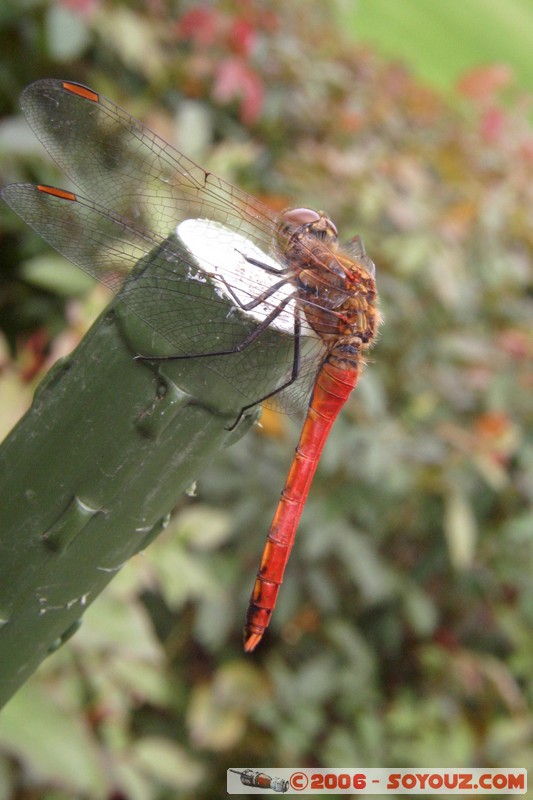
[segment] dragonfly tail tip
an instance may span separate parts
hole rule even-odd
[[[246,653],[250,653],[254,651],[256,647],[262,639],[262,634],[256,633],[252,633],[245,637],[244,649]]]

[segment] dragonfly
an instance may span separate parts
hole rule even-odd
[[[78,83],[45,78],[26,87],[20,104],[31,128],[77,190],[21,183],[7,186],[0,192],[6,203],[54,248],[110,289],[170,344],[169,355],[137,354],[138,359],[228,358],[253,346],[285,361],[279,375],[245,386],[242,370],[234,372],[234,383],[242,382],[244,401],[238,418],[263,403],[288,412],[307,409],[298,444],[264,547],[246,615],[243,646],[248,653],[256,648],[269,624],[309,490],[332,425],[355,387],[380,322],[374,265],[358,236],[341,246],[335,224],[325,212],[302,207],[278,213],[259,200],[200,167],[102,94]],[[175,233],[185,242],[193,281],[200,276],[217,287],[210,300],[206,299],[189,335],[187,353],[174,333],[185,323],[167,304],[162,311],[156,293],[140,298],[128,281],[142,257],[159,247],[170,283],[176,266],[176,250],[167,244]],[[221,315],[216,305],[228,302],[236,314],[248,316],[254,323],[242,340],[237,342],[232,314]],[[274,327],[290,336],[291,346],[278,354],[266,332]],[[198,348],[204,331],[217,326],[217,346]],[[199,302],[192,292],[190,303]]]

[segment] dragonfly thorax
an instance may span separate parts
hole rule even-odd
[[[293,273],[292,281],[297,290],[298,303],[309,325],[324,342],[329,350],[339,344],[346,345],[350,351],[368,348],[376,332],[380,319],[377,303],[377,292],[374,276],[370,273],[364,260],[345,255],[342,251],[334,249],[309,233],[301,232],[294,235],[285,255],[285,259]]]

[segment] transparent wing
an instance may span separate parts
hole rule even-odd
[[[220,291],[221,286],[241,293],[243,302],[263,291],[272,278],[259,267],[251,265],[241,259],[233,269],[227,265],[235,261],[232,242],[222,227],[205,224],[201,228],[204,248],[192,258],[189,250],[175,235],[164,239],[128,225],[123,219],[92,201],[63,190],[29,184],[15,184],[2,189],[2,197],[23,219],[53,247],[74,263],[122,296],[128,307],[170,343],[172,355],[210,354],[214,349],[231,350],[241,343],[247,331],[241,312],[231,313],[231,295]],[[285,382],[291,374],[293,346],[280,347],[279,340],[265,332],[245,353],[231,356],[231,361],[222,356],[205,359],[205,368],[225,377],[252,403]],[[269,406],[293,414],[299,412],[306,402],[315,377],[321,344],[315,337],[303,335],[301,339],[302,356],[298,378],[288,389],[271,398]],[[278,319],[278,328],[290,335],[293,329],[294,309],[287,306]],[[150,279],[143,278],[138,263],[157,252],[156,270],[152,266]],[[279,304],[280,298],[273,295],[264,300],[260,314],[262,318]],[[213,251],[224,261],[224,285],[220,283]],[[253,331],[258,321],[250,319],[247,332]],[[248,283],[243,288],[241,270],[245,270]],[[130,278],[136,269],[135,281]]]
[[[283,306],[273,325],[290,334],[294,327],[294,303],[282,304],[291,284],[269,294],[268,287],[281,279],[261,268],[262,262],[279,271],[279,250],[273,248],[279,221],[276,214],[256,199],[199,167],[109,100],[81,85],[47,79],[28,86],[20,102],[33,130],[64,172],[88,197],[51,187],[20,184],[6,187],[1,193],[6,202],[53,247],[116,293],[121,293],[127,305],[171,344],[176,355],[211,351],[208,342],[216,341],[218,349],[226,350],[239,344],[242,337],[242,318],[237,307],[265,296],[251,311],[263,318]],[[304,327],[298,380],[268,404],[296,413],[306,402],[324,351],[322,343]],[[263,334],[254,346],[269,376],[277,359],[286,366],[280,385],[291,375],[291,356],[277,351],[272,338]],[[152,286],[124,280],[155,247],[159,253],[158,281]],[[210,220],[209,225],[201,229],[202,242],[193,241],[194,258],[175,238],[176,226],[186,220]],[[272,382],[266,380],[245,391],[252,401],[273,390]],[[187,284],[176,270],[177,261],[193,276],[204,270],[204,277]],[[233,382],[245,386],[246,377],[237,360]],[[190,292],[190,304],[175,303],[176,293]],[[234,304],[236,313],[227,313],[229,288],[232,297],[241,299]],[[219,292],[204,291],[205,278],[218,284]]]
[[[95,204],[71,193],[30,184],[13,184],[2,189],[1,195],[11,208],[46,241],[67,258],[107,286],[115,293],[119,292],[125,279],[139,261],[158,244],[158,240],[147,233],[142,233],[126,224],[110,211],[101,209]]]
[[[42,80],[29,85],[22,95],[21,106],[34,132],[60,167],[86,197],[111,210],[135,227],[150,231],[164,238],[173,231],[177,223],[186,218],[210,218],[250,238],[265,252],[271,251],[278,216],[258,200],[203,169],[171,146],[107,98],[79,85],[58,80]]]

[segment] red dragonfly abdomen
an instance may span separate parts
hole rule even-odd
[[[269,531],[248,608],[244,636],[246,653],[253,651],[261,639],[269,623],[293,544],[300,517],[325,443],[335,420],[357,383],[359,370],[355,364],[343,369],[326,359],[318,374],[306,418],[291,467]]]

